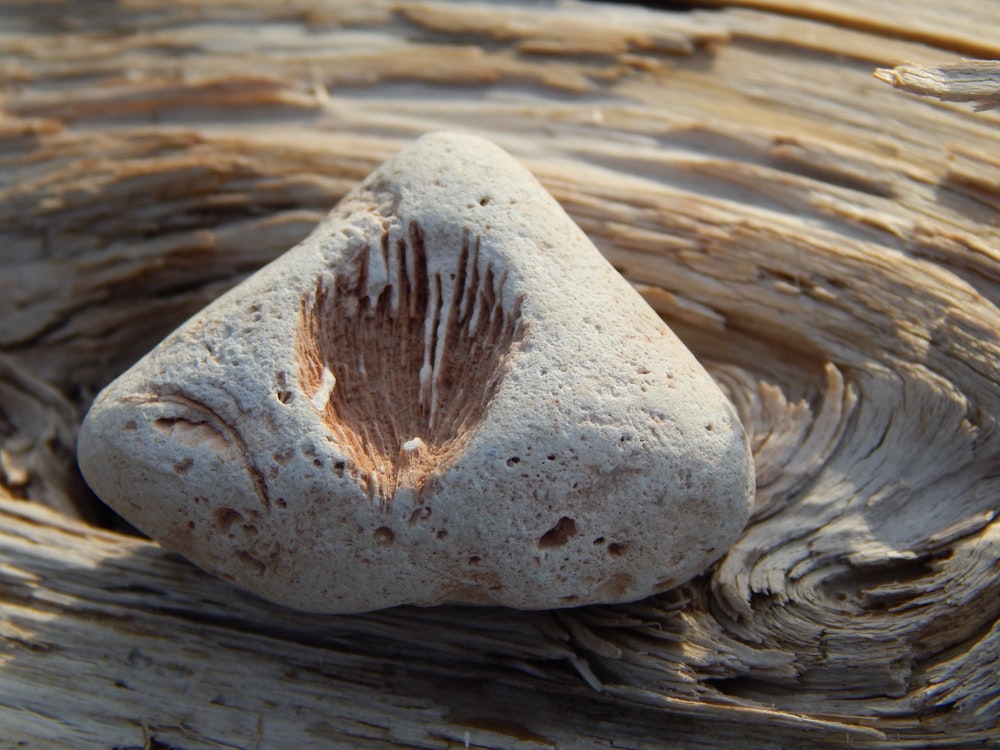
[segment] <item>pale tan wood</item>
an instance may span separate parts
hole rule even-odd
[[[871,74],[905,60],[938,67],[997,46],[1000,13],[987,3],[820,3],[762,2],[676,14],[624,7],[419,3],[232,0],[216,3],[131,1],[75,12],[58,3],[5,3],[0,18],[0,242],[0,483],[9,499],[0,503],[0,744],[34,747],[525,747],[885,747],[986,744],[998,738],[1000,432],[1000,115],[901,94]],[[694,349],[738,405],[754,446],[759,488],[753,520],[740,541],[709,575],[636,605],[543,613],[442,609],[327,619],[289,613],[241,594],[149,542],[98,528],[100,508],[81,486],[72,457],[75,428],[93,393],[189,314],[303,237],[339,196],[416,134],[438,128],[459,128],[491,137],[527,163],[608,256]]]
[[[972,102],[979,111],[1000,107],[1000,60],[963,60],[958,62],[938,66],[916,65],[898,65],[891,69],[881,68],[875,70],[875,76],[899,89],[916,94],[935,97],[943,101]]]

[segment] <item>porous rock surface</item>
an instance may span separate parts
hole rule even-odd
[[[314,612],[359,612],[402,604],[476,603],[531,609],[629,601],[663,591],[705,570],[736,539],[748,517],[754,474],[746,438],[732,407],[694,357],[597,250],[530,173],[499,148],[479,138],[440,132],[423,137],[377,170],[339,204],[310,237],[196,315],[100,394],[81,428],[78,464],[95,492],[141,530],[211,572],[275,602]]]

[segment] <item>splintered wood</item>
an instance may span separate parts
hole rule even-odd
[[[872,75],[906,60],[934,71],[929,88],[900,67],[885,80],[944,99],[994,102],[996,93],[954,96],[961,58],[998,54],[1000,10],[983,3],[824,3],[747,2],[752,7],[670,13],[629,7],[418,2],[162,3],[134,0],[78,14],[55,2],[9,3],[0,22],[0,291],[0,616],[0,744],[25,746],[318,747],[837,747],[960,746],[996,742],[1000,717],[1000,523],[1000,431],[1000,114],[900,93]],[[149,542],[105,528],[110,519],[82,484],[74,462],[75,429],[96,392],[193,312],[304,237],[329,207],[373,168],[423,132],[454,128],[483,134],[523,160],[611,260],[701,358],[737,406],[753,445],[759,482],[754,515],[739,542],[709,573],[682,587],[631,605],[548,612],[442,608],[331,618],[295,614],[244,595]]]
[[[892,69],[876,69],[874,76],[900,89],[916,94],[935,97],[943,101],[972,102],[977,112],[1000,107],[1000,61],[986,60],[963,60],[959,62],[938,66],[912,65],[899,65]]]

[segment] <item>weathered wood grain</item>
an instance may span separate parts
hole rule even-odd
[[[962,60],[958,62],[938,66],[916,65],[899,65],[891,69],[881,68],[875,70],[875,76],[899,89],[923,96],[932,96],[943,101],[972,102],[977,112],[1000,107],[1000,60]]]
[[[229,0],[223,3],[122,1],[71,9],[58,2],[5,2],[0,20],[0,486],[0,745],[25,747],[804,747],[997,746],[1000,742],[1000,527],[996,519],[1000,491],[1000,114],[899,93],[871,74],[904,61],[940,67],[972,55],[998,55],[1000,13],[987,3],[756,2],[679,12],[575,4],[545,5]],[[243,595],[150,543],[94,525],[110,520],[80,483],[73,458],[75,428],[95,391],[210,299],[295,243],[350,186],[417,134],[444,127],[487,135],[525,161],[614,263],[700,356],[737,405],[753,442],[759,485],[754,517],[740,541],[712,571],[689,585],[637,604],[543,613],[443,608],[325,619],[290,613]]]

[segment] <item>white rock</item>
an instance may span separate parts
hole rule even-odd
[[[313,612],[359,612],[402,604],[476,603],[531,609],[634,600],[667,589],[702,572],[733,543],[747,520],[753,489],[752,463],[744,433],[731,406],[696,360],[527,171],[497,147],[479,138],[441,132],[425,136],[375,172],[339,204],[309,238],[199,313],[101,393],[82,425],[78,463],[95,492],[141,530],[209,571],[278,603]]]

